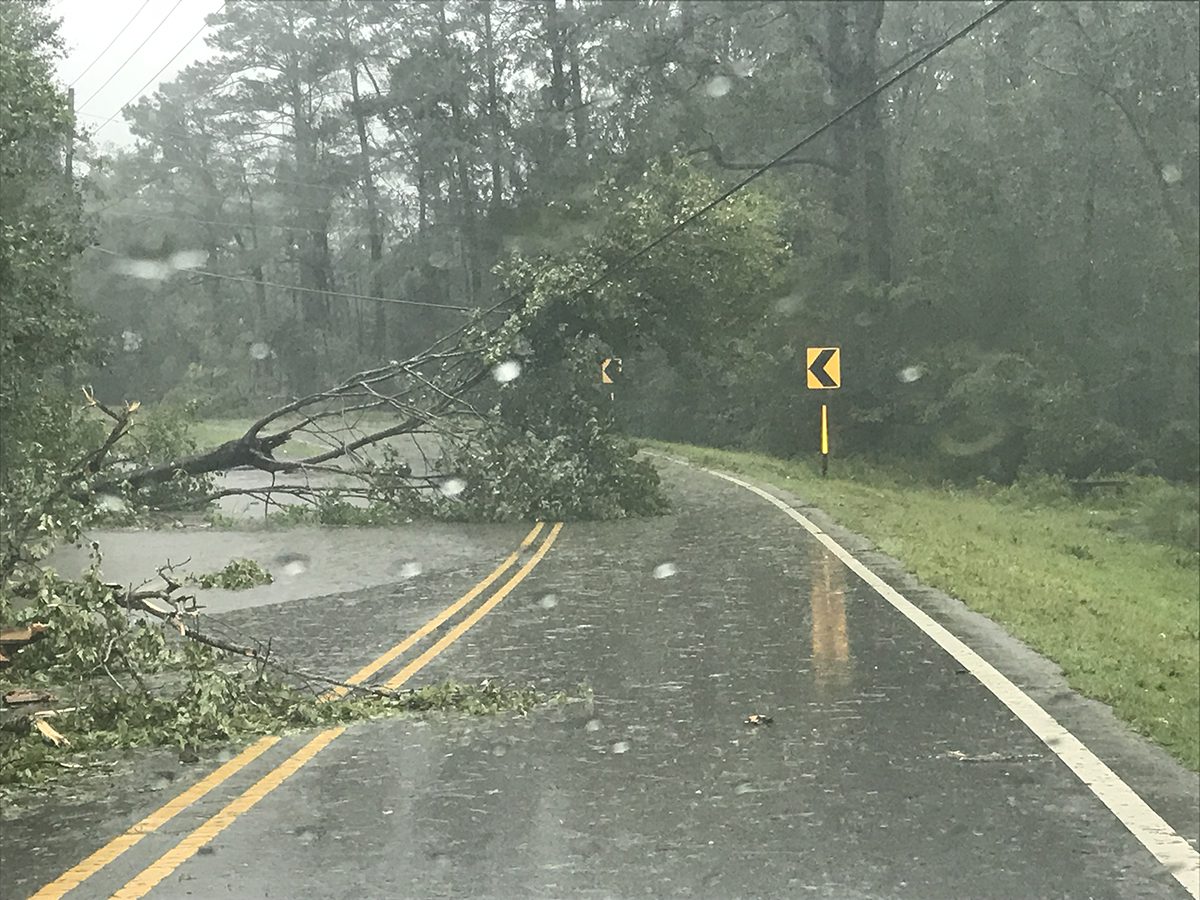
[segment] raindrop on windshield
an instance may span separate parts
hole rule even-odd
[[[782,315],[787,316],[794,315],[801,310],[803,302],[802,296],[798,293],[794,293],[777,300],[774,305],[777,312]]]
[[[1176,184],[1182,179],[1182,173],[1180,167],[1173,164],[1164,165],[1161,171],[1161,176],[1164,182],[1168,184]]]
[[[724,96],[731,90],[732,84],[731,80],[727,76],[718,75],[709,80],[705,87],[706,94],[711,97],[718,98]]]
[[[466,487],[466,483],[463,479],[455,477],[444,479],[439,485],[439,491],[445,496],[449,498],[455,497],[462,493]]]
[[[418,576],[422,573],[422,566],[417,562],[409,562],[402,565],[399,573],[401,578],[412,578]]]
[[[261,342],[254,342],[249,349],[249,353],[252,358],[258,360],[264,360],[270,355],[271,349],[268,344]]]
[[[198,268],[204,264],[208,254],[202,250],[184,250],[172,254],[169,259],[169,264],[172,269],[179,270],[185,270]]]
[[[674,576],[678,570],[676,565],[668,562],[656,566],[653,572],[653,576],[657,579],[664,579]]]
[[[521,372],[521,367],[520,363],[514,360],[509,360],[501,363],[494,367],[492,371],[493,378],[499,383],[507,383],[517,378]]]
[[[541,607],[548,610],[556,607],[558,603],[557,597],[552,592],[542,597],[539,601]]]
[[[170,269],[159,261],[143,259],[129,259],[124,258],[116,260],[113,264],[113,269],[119,273],[142,279],[162,281],[166,279],[170,273]]]
[[[507,751],[507,747],[503,744],[496,744],[492,749],[491,754],[496,757],[502,757],[506,755]]]
[[[615,91],[609,90],[597,92],[592,101],[597,108],[605,109],[614,106],[618,101],[618,97]]]
[[[433,267],[439,269],[449,269],[453,264],[453,259],[452,255],[444,251],[439,250],[430,254],[428,258],[429,264]]]
[[[943,433],[938,435],[936,439],[937,444],[942,451],[949,455],[959,457],[966,457],[986,452],[999,445],[1007,435],[1006,429],[1002,427],[993,427],[972,438],[962,438],[955,435]]]
[[[304,563],[298,560],[294,560],[284,565],[282,572],[289,577],[295,577],[301,575],[306,571],[306,567]]]
[[[611,752],[614,754],[623,754],[629,751],[631,746],[629,741],[618,741],[611,745]]]
[[[587,721],[584,727],[587,732],[596,732],[600,730],[602,726],[599,719],[592,719]]]
[[[754,71],[754,67],[753,62],[749,59],[740,60],[734,61],[730,67],[733,74],[739,77],[750,77]]]
[[[122,333],[123,343],[123,349],[127,352],[137,352],[141,347],[144,339],[140,333],[131,330],[127,330]]]
[[[124,511],[128,507],[122,498],[111,495],[102,495],[98,497],[97,504],[100,509],[107,512],[117,512]]]
[[[923,377],[926,373],[924,367],[917,365],[912,365],[901,369],[897,374],[897,378],[904,383],[911,383],[916,381]]]

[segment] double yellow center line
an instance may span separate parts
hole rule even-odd
[[[113,898],[141,898],[205,845],[324,749],[345,731],[345,726],[325,729],[147,867],[115,893]],[[62,897],[191,805],[197,802],[275,745],[280,738],[272,736],[262,738],[34,894],[32,900]],[[520,554],[532,544],[545,526],[539,522],[533,527],[520,546],[474,587],[407,637],[348,678],[347,684],[359,685],[414,646],[491,587],[519,560]],[[389,690],[397,689],[464,634],[516,588],[549,551],[563,526],[557,522],[528,561],[523,564],[492,596],[384,684]],[[343,696],[350,689],[341,685],[323,694],[323,700]]]

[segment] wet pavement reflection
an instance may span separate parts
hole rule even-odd
[[[1174,896],[1174,884],[1090,795],[995,699],[898,617],[819,545],[785,519],[734,489],[687,472],[673,476],[678,512],[664,520],[569,526],[555,550],[520,590],[422,677],[505,678],[556,690],[587,683],[590,700],[553,707],[521,719],[455,719],[365,724],[330,749],[252,819],[237,823],[213,855],[185,864],[178,887],[265,896],[272,884],[285,883],[296,895],[452,897],[1095,897]],[[262,866],[265,830],[293,828],[298,816],[329,837],[305,846],[302,863]],[[995,754],[993,763],[968,765],[951,753]],[[743,722],[750,712],[773,716],[772,724],[754,729]]]
[[[155,889],[153,897],[567,897],[1086,898],[1183,897],[1178,886],[1056,758],[995,699],[791,521],[743,490],[692,471],[670,469],[675,513],[657,520],[568,525],[546,561],[480,624],[421,673],[420,680],[502,678],[577,697],[522,717],[434,717],[358,724]],[[349,607],[324,598],[266,606],[225,617],[340,665],[368,658],[363,633],[395,634],[425,607],[402,611],[394,589],[364,588]],[[169,845],[173,836],[164,833],[96,879],[95,891],[112,890]],[[744,719],[754,713],[772,717],[771,724],[750,727]],[[321,628],[337,610],[338,628]]]
[[[813,542],[809,545],[812,551],[811,561],[813,570],[810,592],[810,606],[812,618],[812,655],[815,685],[822,690],[848,682],[851,676],[850,645],[846,619],[844,566],[823,547]]]

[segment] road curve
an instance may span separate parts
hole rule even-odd
[[[565,526],[551,552],[474,627],[425,666],[418,679],[500,677],[559,690],[588,685],[593,700],[548,708],[524,718],[397,720],[359,724],[337,737],[154,887],[150,897],[559,897],[1096,898],[1186,898],[1188,893],[1074,774],[989,691],[797,524],[742,488],[690,469],[667,468],[675,511],[664,519]],[[349,609],[344,598],[319,598],[231,614],[229,622],[310,644],[325,662],[350,662],[361,647],[352,633],[395,618],[395,594],[375,587],[361,592]],[[292,736],[268,751],[218,798],[150,836],[70,896],[109,896],[312,736]],[[751,714],[770,716],[770,725],[746,725]]]

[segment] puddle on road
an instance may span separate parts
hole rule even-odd
[[[525,530],[523,526],[472,526],[423,523],[419,525],[384,528],[334,528],[315,526],[272,531],[241,531],[197,529],[94,531],[87,538],[100,542],[104,579],[134,586],[155,577],[157,568],[168,562],[178,564],[191,560],[180,570],[199,574],[219,570],[238,557],[256,560],[274,576],[274,583],[237,591],[214,589],[198,591],[206,613],[216,613],[403,582],[412,584],[444,572],[455,571],[468,566],[489,566],[512,550]],[[89,557],[86,543],[83,548],[62,547],[49,558],[48,565],[65,576],[73,576],[87,569]]]
[[[513,550],[526,529],[518,526],[442,524],[424,522],[392,527],[264,527],[263,501],[247,496],[222,497],[214,506],[224,516],[247,523],[246,531],[213,528],[198,514],[181,515],[175,528],[90,530],[82,547],[62,547],[49,558],[48,565],[67,577],[85,571],[89,563],[87,541],[99,541],[103,558],[102,571],[106,579],[124,584],[138,584],[155,578],[158,567],[188,561],[185,571],[197,573],[217,571],[236,558],[249,558],[259,563],[274,575],[274,583],[236,592],[214,589],[199,592],[206,612],[216,613],[403,582],[411,583],[469,565],[501,558]],[[215,489],[249,489],[288,485],[330,486],[339,482],[328,474],[288,474],[275,477],[253,470],[234,470],[213,480]],[[430,447],[410,442],[393,441],[392,449],[417,472],[428,472],[426,460],[436,458]],[[283,506],[300,502],[294,496],[280,494],[274,499]]]

